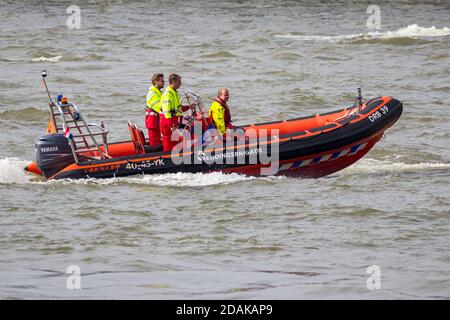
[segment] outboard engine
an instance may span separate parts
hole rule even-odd
[[[69,144],[68,139],[61,133],[54,134],[42,135],[36,142],[35,146],[36,148],[36,163],[38,167],[42,172],[45,178],[49,178],[62,169],[75,162],[71,147]]]

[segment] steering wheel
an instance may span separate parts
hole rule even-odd
[[[185,113],[185,115],[183,115],[182,122],[185,125],[191,127],[194,123],[197,117],[197,113],[198,113],[196,109],[198,107],[198,103],[196,102],[194,102],[195,104],[193,108],[189,108]],[[181,99],[181,103],[182,105],[184,101],[188,102],[186,104],[190,105],[192,103],[189,98],[190,97],[186,95]]]

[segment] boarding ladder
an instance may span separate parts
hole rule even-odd
[[[55,102],[51,101],[49,104],[54,125],[57,133],[64,133],[68,138],[76,163],[79,163],[79,155],[83,153],[83,157],[96,160],[110,158],[108,150],[107,137],[108,132],[105,128],[103,121],[99,124],[87,123],[76,106],[71,103],[62,103],[58,96]],[[96,140],[95,136],[101,136],[102,142],[100,145]]]

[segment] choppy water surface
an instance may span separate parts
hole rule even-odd
[[[450,298],[449,149],[450,54],[449,4],[445,1],[420,1],[380,2],[381,30],[371,30],[366,27],[367,5],[348,2],[220,2],[199,1],[181,2],[94,1],[78,3],[81,10],[81,30],[71,30],[66,27],[68,1],[36,1],[19,4],[0,0],[0,71],[0,298],[111,298],[166,299],[255,298],[260,299],[335,298],[401,299],[412,298]],[[405,102],[403,116],[369,154],[356,164],[329,177],[313,180],[273,177],[256,178],[230,174],[176,174],[112,179],[46,182],[24,173],[21,168],[34,158],[34,142],[46,126],[48,115],[45,95],[38,83],[41,69],[48,69],[52,93],[65,93],[80,106],[90,121],[104,120],[111,132],[111,140],[128,138],[127,119],[144,126],[142,108],[151,72],[177,72],[183,76],[184,88],[198,91],[209,103],[220,86],[230,87],[234,121],[240,124],[326,112],[351,104],[356,88],[360,85],[366,98],[389,94]],[[68,265],[78,265],[82,271],[81,290],[66,289]],[[373,264],[381,268],[381,290],[368,290],[366,269]]]

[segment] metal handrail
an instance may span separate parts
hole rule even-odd
[[[47,73],[46,70],[42,70],[41,75],[49,100],[49,105],[51,112],[53,123],[57,133],[60,129],[67,128],[67,129],[74,128],[78,129],[79,134],[72,134],[72,137],[80,137],[83,139],[77,143],[84,143],[85,147],[84,150],[88,149],[90,150],[92,146],[88,142],[85,137],[90,137],[95,146],[96,149],[92,149],[98,151],[101,158],[105,159],[106,157],[110,158],[108,150],[107,139],[108,130],[106,130],[103,121],[100,125],[94,124],[87,124],[84,118],[79,111],[76,105],[71,103],[62,105],[58,99],[55,99],[56,103],[53,101],[46,82]],[[83,148],[78,148],[73,138],[68,140],[76,163],[79,163],[76,149],[83,150]],[[98,134],[102,136],[104,151],[102,151],[95,138]],[[59,127],[56,117],[58,114],[61,118],[63,127]],[[101,130],[99,132],[92,132],[89,127],[94,127]],[[68,122],[75,123],[72,127],[68,126]],[[66,120],[66,115],[70,115],[72,119]],[[85,128],[88,133],[83,133],[81,128]],[[77,124],[79,120],[83,123],[81,125]],[[55,112],[55,107],[58,111],[58,113]]]
[[[80,136],[84,141],[85,148],[78,148],[73,139],[69,141],[76,163],[79,163],[77,153],[80,153],[88,151],[97,151],[102,159],[109,157],[108,146],[107,147],[106,135],[110,132],[100,125],[93,123],[87,123],[81,115],[76,105],[72,103],[66,105],[62,105],[58,100],[55,105],[57,108],[63,122],[64,127],[69,128],[77,128],[80,133],[71,135],[75,138]],[[75,123],[75,127],[69,127],[65,117],[66,113],[70,115]],[[95,138],[95,136],[98,136],[101,135],[103,140],[104,152],[100,147]],[[95,148],[91,148],[90,144],[86,141],[85,137],[90,137],[94,144]],[[100,132],[92,132],[89,127],[93,127],[100,130]],[[88,133],[81,133],[81,127],[85,128]],[[74,113],[80,114],[79,119],[75,119]],[[77,121],[81,121],[83,125],[79,126],[77,125]],[[73,112],[68,108],[72,107],[74,112]]]

